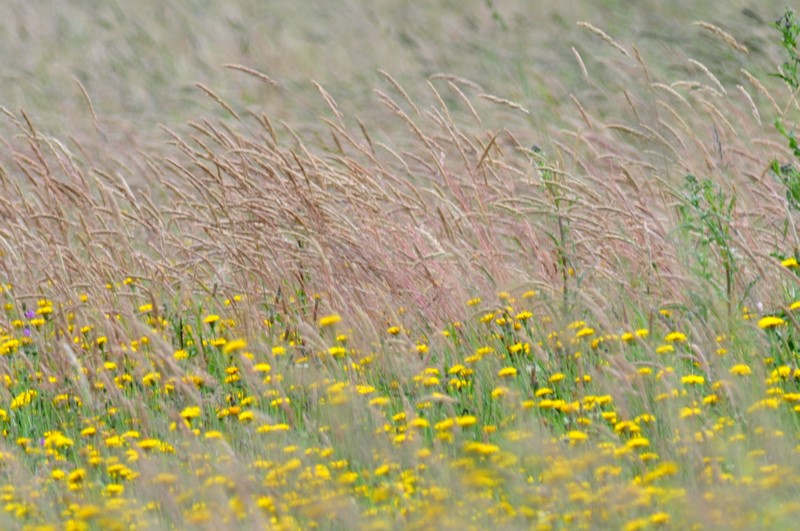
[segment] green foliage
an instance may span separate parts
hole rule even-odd
[[[786,191],[785,195],[787,200],[788,206],[793,210],[800,211],[800,172],[791,164],[786,164],[782,165],[777,161],[771,162],[771,169],[773,172],[786,187]],[[794,139],[792,134],[792,141],[796,142]]]
[[[731,221],[736,202],[736,195],[729,196],[709,178],[698,179],[690,173],[685,178],[683,189],[685,195],[683,204],[678,207],[683,229],[696,245],[699,273],[702,278],[713,283],[715,274],[712,262],[716,258],[720,263],[724,277],[724,292],[730,308],[734,300],[736,257],[732,243],[731,232]]]
[[[787,9],[785,13],[774,23],[774,27],[779,30],[782,36],[781,43],[788,57],[786,61],[779,67],[779,72],[772,75],[781,79],[793,90],[800,88],[800,73],[797,69],[800,65],[800,58],[797,47],[797,39],[800,34],[800,24],[793,10]],[[772,171],[786,188],[786,199],[791,210],[800,211],[800,172],[791,164],[782,164],[775,160],[771,163]],[[775,119],[775,126],[778,131],[786,140],[794,156],[800,160],[800,148],[795,133],[786,126],[782,117]]]
[[[794,90],[800,88],[800,72],[797,71],[800,66],[800,55],[798,52],[797,43],[798,35],[800,35],[800,21],[793,10],[787,8],[784,14],[774,23],[774,27],[781,32],[782,38],[782,45],[788,56],[787,60],[781,65],[778,73],[773,75],[783,80]]]

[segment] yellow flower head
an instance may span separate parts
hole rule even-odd
[[[670,342],[682,342],[686,341],[687,337],[686,335],[680,332],[675,331],[670,333],[665,336],[665,341]]]
[[[758,321],[758,326],[763,329],[767,329],[776,327],[785,324],[785,322],[782,318],[775,316],[765,316]]]
[[[319,321],[319,326],[322,328],[328,327],[336,324],[341,321],[341,316],[337,314],[332,314],[321,317]]]
[[[223,348],[223,354],[229,354],[235,351],[242,350],[246,348],[247,344],[245,340],[241,339],[238,339],[227,342]]]
[[[516,368],[512,367],[505,367],[498,372],[498,376],[502,378],[505,377],[512,377],[517,375],[517,371]]]
[[[742,364],[738,364],[731,367],[730,371],[731,375],[742,376],[750,375],[752,371],[748,365]]]

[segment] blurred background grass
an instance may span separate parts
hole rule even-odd
[[[124,1],[7,0],[0,26],[0,45],[5,57],[0,80],[0,104],[10,110],[24,109],[41,125],[57,135],[92,131],[91,118],[75,79],[84,85],[102,122],[110,125],[103,132],[127,145],[163,140],[164,135],[151,136],[161,122],[175,127],[203,112],[221,112],[215,104],[193,86],[202,82],[239,108],[252,108],[295,124],[315,120],[324,105],[309,80],[321,82],[347,114],[368,115],[372,88],[382,81],[377,69],[387,70],[411,93],[431,75],[443,71],[478,82],[485,91],[520,102],[531,110],[531,127],[541,130],[558,123],[571,92],[584,101],[597,89],[584,82],[571,48],[582,54],[595,82],[608,74],[587,55],[593,43],[575,23],[581,19],[592,23],[625,45],[636,43],[650,66],[679,72],[687,67],[687,56],[699,60],[721,75],[737,76],[740,66],[761,74],[765,66],[778,64],[779,53],[768,24],[783,12],[783,1],[669,2],[610,0],[597,2],[579,1],[468,0],[411,3],[398,1],[283,2],[252,0],[163,2],[154,0]],[[751,50],[746,59],[734,55],[725,45],[691,24],[695,19],[713,23],[741,40]],[[279,81],[285,90],[271,88],[245,75],[222,68],[223,63],[238,63],[259,70]]]

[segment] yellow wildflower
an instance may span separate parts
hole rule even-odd
[[[672,343],[673,342],[684,342],[687,340],[687,336],[680,332],[675,331],[666,335],[664,339],[668,342]]]
[[[763,329],[767,329],[776,327],[785,324],[785,322],[782,318],[775,316],[765,316],[758,321],[758,326]]]
[[[746,376],[751,374],[751,369],[748,365],[744,364],[738,364],[731,367],[730,372],[732,375],[741,376]]]
[[[321,317],[319,321],[319,326],[322,328],[328,327],[336,324],[341,321],[341,316],[337,314],[332,314]]]
[[[215,314],[209,314],[204,318],[203,323],[208,324],[216,323],[216,322],[220,320],[220,316]]]
[[[506,367],[498,371],[498,377],[513,377],[517,375],[517,369],[513,367]]]

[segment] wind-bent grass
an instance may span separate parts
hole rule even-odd
[[[546,111],[460,76],[440,74],[410,88],[386,70],[372,107],[355,115],[321,82],[312,85],[325,110],[317,123],[285,120],[223,96],[210,83],[197,84],[217,115],[165,127],[166,145],[139,149],[47,132],[26,112],[4,112],[9,125],[0,180],[0,276],[4,306],[0,324],[2,525],[11,528],[253,528],[457,528],[785,528],[797,519],[799,382],[796,214],[785,188],[793,152],[784,145],[798,106],[781,81],[747,70],[719,71],[712,64],[686,57],[680,77],[654,56],[587,21],[580,48],[567,49],[588,88]],[[746,64],[752,39],[704,21],[695,26],[730,63]],[[272,88],[283,81],[237,61],[225,70]],[[538,116],[571,111],[549,130],[530,131]],[[94,126],[101,137],[107,126],[85,90]],[[769,125],[780,117],[783,132]]]

